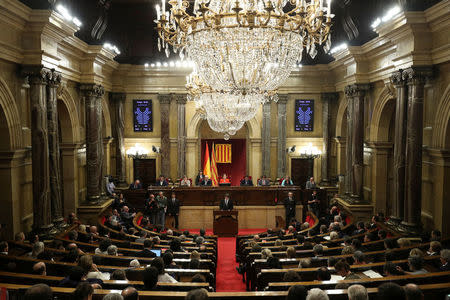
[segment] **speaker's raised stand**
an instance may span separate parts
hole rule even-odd
[[[238,210],[225,211],[219,210],[213,210],[213,217],[214,219],[213,224],[213,228],[214,234],[220,237],[235,237],[238,233]]]

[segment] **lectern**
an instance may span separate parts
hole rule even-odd
[[[213,210],[213,227],[214,235],[221,237],[235,237],[238,233],[238,210],[225,211],[219,210]]]

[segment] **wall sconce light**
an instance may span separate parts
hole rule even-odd
[[[294,153],[296,149],[296,145],[294,145],[292,146],[287,148],[286,150],[288,154],[293,153]]]
[[[300,157],[302,158],[311,159],[315,159],[320,157],[321,156],[321,152],[317,147],[313,146],[312,147],[312,143],[309,143],[308,145],[301,148],[300,151]]]
[[[160,147],[154,146],[153,144],[152,149],[152,151],[155,153],[161,153],[161,151]]]
[[[142,159],[146,158],[148,154],[148,150],[142,147],[141,147],[139,143],[136,143],[134,147],[129,148],[126,152],[126,153],[129,158],[138,159]]]

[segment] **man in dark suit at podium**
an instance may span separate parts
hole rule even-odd
[[[233,210],[233,203],[229,196],[228,192],[222,200],[221,199],[220,206],[220,210]]]
[[[142,183],[141,185],[140,180],[136,179],[134,183],[130,184],[129,189],[132,190],[142,189]]]
[[[295,219],[296,211],[296,201],[294,197],[292,192],[288,192],[288,197],[284,199],[285,212],[286,218],[286,227],[287,229],[292,219]]]
[[[168,202],[167,209],[167,213],[169,216],[173,216],[175,221],[175,228],[178,229],[178,217],[180,208],[180,204],[178,199],[176,197],[175,193],[172,193],[171,199]]]

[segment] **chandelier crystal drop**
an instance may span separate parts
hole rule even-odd
[[[329,38],[331,23],[330,0],[324,6],[324,0],[195,0],[192,8],[188,0],[170,0],[170,11],[165,10],[164,0],[161,8],[157,5],[157,28],[162,47],[168,56],[170,47],[182,57],[186,57],[193,61],[202,80],[214,90],[234,93],[249,94],[265,93],[276,90],[289,76],[293,67],[301,61],[303,49],[306,48],[307,54],[314,58],[317,54],[316,46],[325,43],[326,49],[330,46]]]

